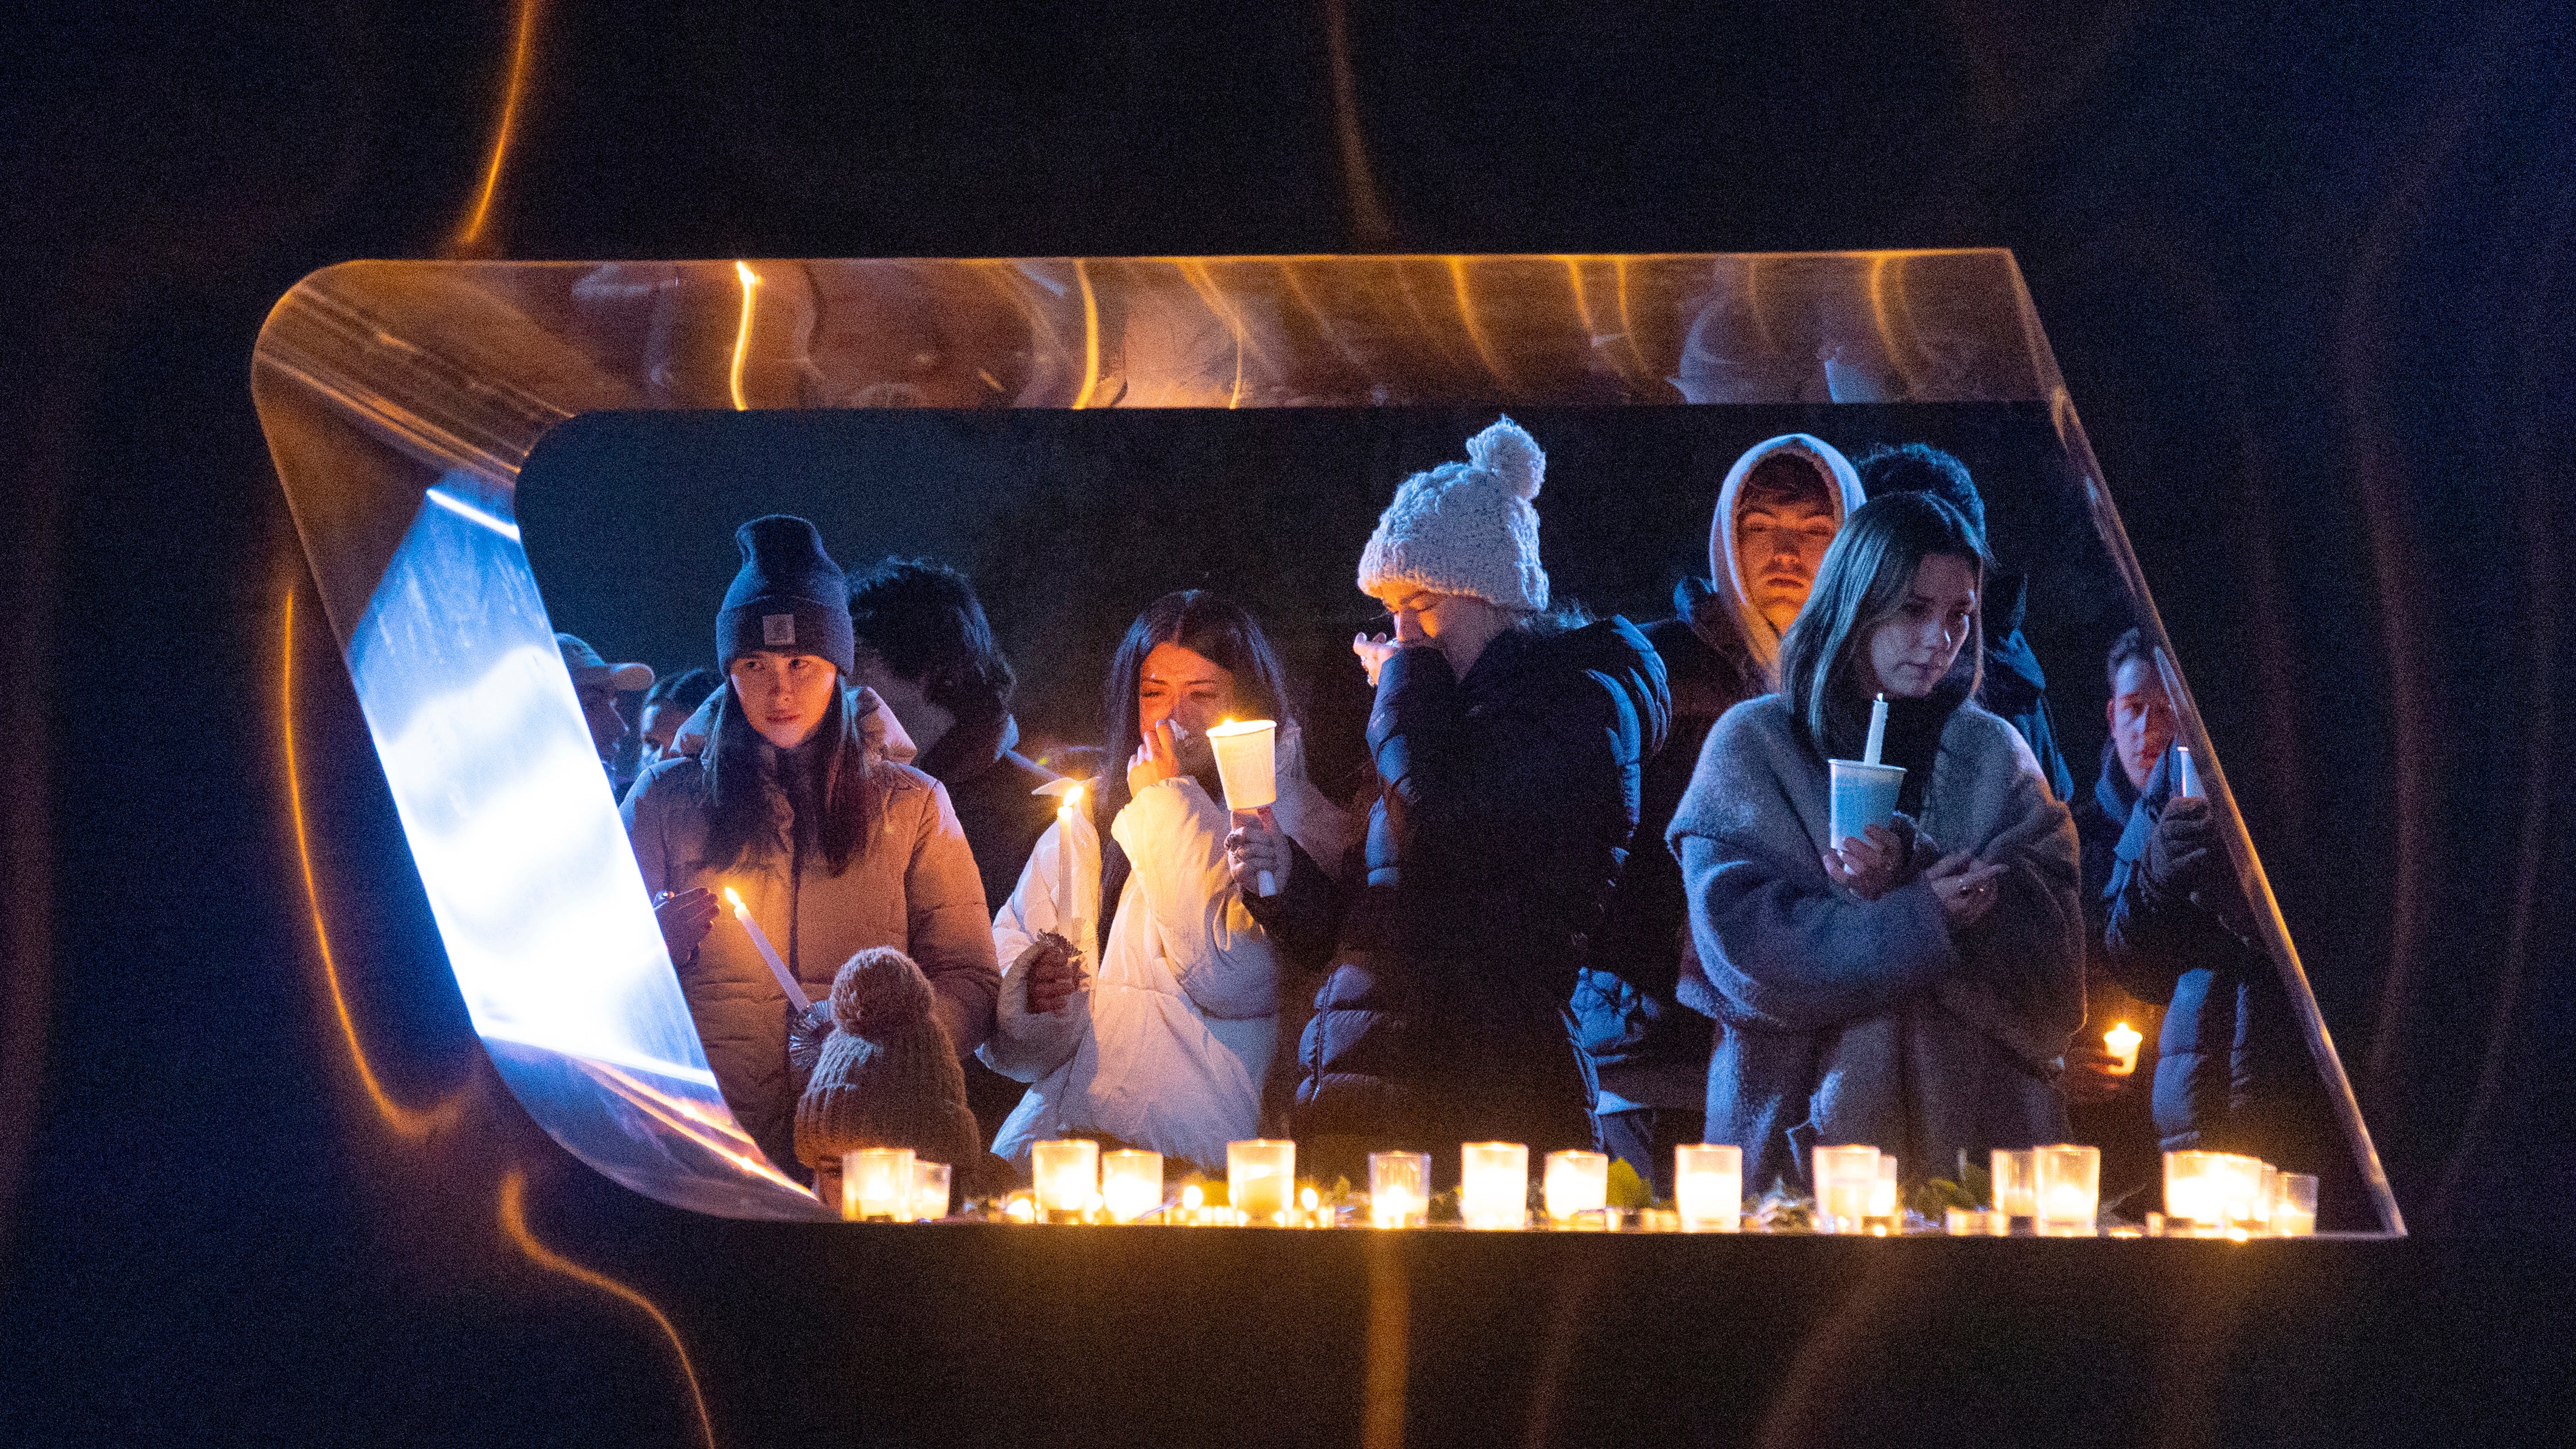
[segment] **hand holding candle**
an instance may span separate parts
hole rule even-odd
[[[774,948],[769,938],[750,914],[746,905],[732,886],[726,886],[723,892],[737,921],[743,928],[780,985],[792,1008],[801,1014],[811,1002]]]
[[[1272,720],[1227,721],[1211,728],[1206,734],[1212,747],[1229,811],[1237,815],[1259,812],[1276,803],[1276,725]],[[1266,898],[1279,893],[1273,871],[1261,870],[1256,878],[1257,894]]]

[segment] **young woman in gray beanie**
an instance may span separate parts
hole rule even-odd
[[[1382,517],[1360,560],[1358,586],[1388,607],[1394,633],[1353,641],[1377,693],[1367,732],[1380,790],[1368,822],[1364,877],[1341,889],[1273,830],[1247,825],[1230,842],[1239,881],[1267,869],[1284,882],[1280,895],[1248,904],[1290,953],[1330,965],[1304,1037],[1295,1124],[1302,1165],[1354,1174],[1368,1149],[1432,1148],[1442,1178],[1452,1180],[1460,1141],[1517,1140],[1535,1151],[1592,1145],[1590,1076],[1569,1032],[1568,999],[1625,859],[1639,811],[1641,764],[1663,740],[1671,708],[1660,660],[1628,621],[1550,612],[1535,509],[1545,458],[1528,433],[1504,419],[1468,442],[1468,458],[1407,479]]]
[[[809,521],[771,514],[737,530],[743,562],[717,617],[716,646],[727,681],[709,701],[712,724],[702,752],[665,759],[640,778],[621,809],[710,1066],[736,1120],[780,1169],[794,1171],[794,1108],[786,1049],[792,1002],[745,927],[718,911],[720,893],[738,896],[807,1001],[828,1000],[837,970],[858,951],[889,946],[916,961],[933,989],[930,1013],[961,1058],[990,1035],[999,980],[978,871],[943,787],[925,774],[885,757],[881,734],[863,727],[861,697],[842,688],[855,650],[845,580]]]

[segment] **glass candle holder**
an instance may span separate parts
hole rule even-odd
[[[2277,1178],[2271,1213],[2271,1231],[2280,1236],[2306,1236],[2315,1233],[2318,1177],[2306,1174],[2280,1173]]]
[[[1609,1157],[1603,1154],[1584,1150],[1566,1150],[1549,1153],[1545,1158],[1542,1185],[1546,1211],[1551,1219],[1563,1224],[1586,1212],[1597,1213],[1606,1206]]]
[[[1467,1227],[1489,1229],[1518,1229],[1527,1226],[1528,1148],[1520,1143],[1487,1142],[1462,1144],[1461,1213]]]
[[[1679,1144],[1675,1150],[1675,1198],[1683,1231],[1738,1232],[1742,1208],[1742,1150],[1733,1144]]]
[[[1879,1149],[1865,1144],[1814,1147],[1815,1225],[1819,1232],[1864,1232],[1872,1198],[1877,1193]]]
[[[2008,1218],[2032,1218],[2036,1216],[2033,1152],[1997,1149],[1990,1152],[1990,1165],[1993,1209],[2002,1213]]]
[[[908,1221],[911,1216],[911,1187],[914,1152],[906,1148],[862,1148],[843,1154],[843,1217],[856,1220],[885,1219]]]
[[[2092,1235],[2097,1227],[2100,1150],[2090,1145],[2058,1144],[2033,1148],[2036,1209],[2035,1231],[2056,1235]]]
[[[1390,1151],[1372,1153],[1369,1157],[1371,1224],[1382,1229],[1421,1226],[1427,1218],[1431,1162],[1429,1153]]]
[[[1289,1212],[1295,1189],[1295,1144],[1288,1140],[1249,1139],[1228,1143],[1228,1176],[1229,1204],[1249,1223],[1258,1225],[1278,1222]]]
[[[1899,1166],[1897,1157],[1883,1153],[1878,1157],[1878,1173],[1869,1204],[1868,1215],[1873,1220],[1885,1221],[1893,1226],[1900,1217]]]
[[[1159,1152],[1140,1150],[1119,1150],[1104,1154],[1101,1159],[1101,1192],[1107,1213],[1114,1222],[1129,1223],[1160,1208],[1163,1198],[1163,1157]]]
[[[1077,1138],[1040,1141],[1031,1146],[1037,1208],[1044,1214],[1077,1215],[1087,1210],[1093,1196],[1098,1192],[1098,1142]]]
[[[2164,1214],[2173,1226],[2188,1231],[2219,1227],[2225,1221],[2219,1168],[2225,1154],[2194,1150],[2164,1152]]]
[[[915,1221],[934,1221],[948,1216],[951,1196],[952,1169],[950,1165],[924,1161],[916,1158],[912,1166],[911,1187],[913,1217]]]
[[[2266,1164],[2252,1156],[2220,1153],[2210,1169],[2219,1225],[2232,1228],[2257,1226],[2258,1207],[2264,1204]]]

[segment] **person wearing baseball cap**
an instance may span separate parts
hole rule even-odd
[[[591,645],[570,633],[554,635],[564,664],[573,681],[594,746],[603,766],[614,775],[619,748],[632,732],[618,705],[618,695],[647,691],[655,682],[655,673],[647,664],[632,662],[609,665]]]

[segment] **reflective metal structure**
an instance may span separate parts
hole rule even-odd
[[[1896,402],[2043,404],[2146,633],[2172,653],[2011,254],[1973,250],[1839,254],[538,263],[352,262],[308,276],[278,302],[254,350],[253,393],[304,545],[476,1030],[521,1103],[563,1146],[608,1176],[664,1202],[736,1217],[824,1218],[822,1207],[767,1163],[731,1119],[709,1075],[517,533],[519,468],[549,428],[587,410],[653,408],[1069,408]],[[2238,864],[2385,1232],[2403,1224],[2185,681],[2172,675],[2182,730],[2231,829]]]

